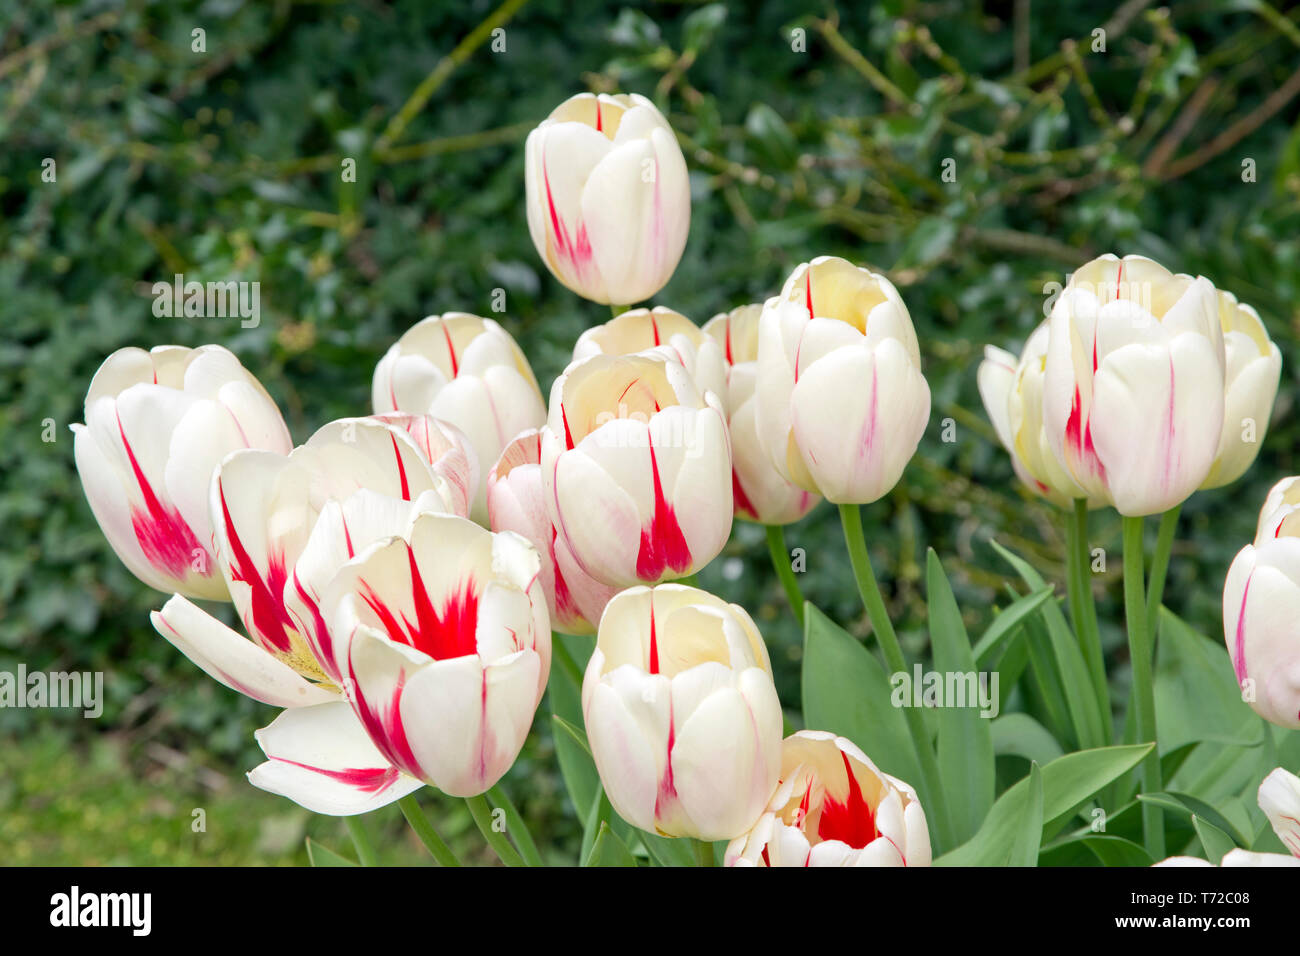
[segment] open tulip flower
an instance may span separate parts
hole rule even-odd
[[[1290,477],[1274,487],[1260,516],[1256,541],[1242,549],[1232,562],[1224,585],[1223,606],[1224,634],[1238,684],[1242,687],[1244,699],[1262,718],[1284,727],[1300,729],[1300,479]]]
[[[617,589],[592,578],[578,566],[565,541],[558,536],[547,506],[541,471],[541,431],[533,429],[522,433],[507,447],[488,476],[487,499],[492,531],[514,531],[528,540],[538,551],[541,562],[541,577],[553,629],[568,634],[592,634],[606,605]]]
[[[1119,258],[1109,254],[1089,262],[1075,272],[1053,306],[1044,381],[1044,416],[1048,439],[1059,462],[1088,497],[1111,503],[1125,517],[1161,513],[1179,504],[1206,481],[1216,457],[1224,420],[1224,342],[1215,287],[1207,279],[1175,274],[1141,255]]]
[[[1237,848],[1224,855],[1219,865],[1225,867],[1300,867],[1300,778],[1280,767],[1272,771],[1261,784],[1257,793],[1258,803],[1276,834],[1289,853],[1255,852]],[[1214,866],[1212,862],[1195,857],[1177,856],[1160,861],[1156,866],[1188,867]]]
[[[683,364],[654,350],[629,356],[596,355],[571,365],[555,382],[541,448],[542,478],[551,519],[579,566],[591,577],[612,586],[650,584],[691,574],[712,560],[726,543],[732,524],[731,456],[725,416],[718,397],[701,393]]]
[[[220,346],[209,345],[194,349],[163,345],[147,352],[138,348],[122,348],[108,357],[93,378],[85,402],[85,425],[73,425],[76,464],[89,504],[108,541],[130,571],[145,584],[162,591],[215,600],[227,599],[227,586],[212,555],[212,527],[206,502],[212,472],[228,452],[251,447],[283,455],[293,446],[277,407],[257,380],[245,370],[234,355]]]
[[[766,646],[748,613],[700,589],[667,583],[655,588],[634,587],[617,594],[605,610],[582,686],[583,714],[593,758],[612,807],[630,824],[660,835],[714,840],[731,839],[746,831],[764,810],[776,783],[781,751],[782,714],[773,683]]]
[[[894,487],[917,447],[930,417],[930,390],[921,372],[917,338],[907,309],[890,280],[836,257],[821,257],[796,267],[779,295],[764,303],[759,329],[757,430],[769,459],[782,477],[837,504],[873,503]]]
[[[587,330],[578,338],[572,357],[575,362],[597,354],[626,355],[657,349],[681,363],[694,379],[701,393],[712,392],[721,399],[725,392],[727,375],[726,362],[720,345],[688,318],[670,309],[658,306],[651,309],[635,309],[624,312],[604,324]]]
[[[704,328],[722,347],[726,365],[727,382],[725,400],[733,461],[733,490],[735,517],[767,525],[785,525],[801,519],[821,501],[820,496],[789,481],[773,466],[760,444],[757,427],[758,381],[758,328],[762,307],[753,303],[713,317]]]
[[[914,790],[902,781],[880,772],[865,754],[848,739],[820,731],[800,731],[784,740],[780,782],[767,810],[746,834],[733,840],[726,850],[727,866],[803,867],[808,866],[928,866],[931,861],[931,848],[925,815]]]
[[[641,95],[594,95],[584,92],[565,101],[527,137],[525,161],[527,221],[532,240],[546,266],[561,283],[583,297],[604,304],[627,305],[649,299],[670,280],[684,249],[690,222],[690,195],[686,164],[671,127],[656,107]]]
[[[459,428],[468,438],[481,472],[474,492],[470,516],[481,524],[488,523],[485,492],[486,471],[513,437],[523,430],[542,426],[547,416],[541,392],[527,360],[512,338],[496,321],[454,311],[441,316],[429,316],[408,330],[388,351],[375,368],[372,386],[372,402],[375,413],[403,412],[418,415],[428,415]]]

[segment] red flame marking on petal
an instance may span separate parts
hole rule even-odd
[[[246,584],[250,589],[248,613],[244,620],[252,636],[275,651],[286,652],[291,651],[291,635],[294,630],[293,622],[284,605],[283,596],[288,575],[283,554],[272,552],[267,555],[267,571],[264,578],[243,543],[235,527],[224,492],[222,480],[218,477],[218,489],[226,538],[231,552],[230,575],[232,579]]]
[[[205,572],[195,572],[205,577],[212,574],[211,553],[200,544],[196,536],[175,507],[170,507],[162,502],[155,492],[139,463],[125,434],[119,415],[118,419],[119,433],[136,481],[145,503],[144,510],[132,506],[131,513],[132,528],[146,559],[152,565],[179,579],[185,579],[191,570],[196,550],[203,553]]]
[[[841,751],[841,756],[848,779],[848,792],[843,803],[836,801],[827,794],[822,805],[817,834],[821,840],[839,840],[856,849],[864,848],[880,835],[876,825],[875,813],[862,794],[861,788],[850,764],[848,755]]]
[[[644,581],[655,581],[661,577],[667,568],[682,575],[687,572],[691,563],[691,555],[678,520],[672,507],[666,500],[652,439],[649,446],[654,495],[654,511],[649,521],[642,529],[637,562],[637,577]]]

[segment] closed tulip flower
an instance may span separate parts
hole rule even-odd
[[[866,504],[879,499],[896,484],[917,447],[930,415],[930,390],[921,372],[918,344],[908,310],[889,280],[836,257],[821,257],[797,267],[780,294],[764,303],[759,332],[757,430],[769,459],[782,477],[837,504]]]
[[[1163,512],[1181,503],[1206,480],[1217,454],[1224,417],[1224,343],[1215,288],[1206,278],[1174,274],[1145,257],[1105,255],[1084,265],[1074,274],[1052,308],[1044,387],[1045,428],[1057,459],[1088,497],[1111,503],[1122,515],[1134,517]]]
[[[1300,857],[1300,778],[1279,766],[1265,778],[1258,790],[1258,803],[1280,840],[1294,857]]]
[[[593,758],[612,807],[628,822],[648,832],[709,840],[730,839],[748,830],[766,806],[777,780],[781,754],[782,715],[765,646],[750,616],[742,609],[696,588],[667,584],[653,588],[635,587],[619,593],[607,606],[582,686],[583,714]]]
[[[559,281],[577,294],[599,303],[626,305],[651,298],[670,280],[684,249],[690,223],[690,193],[686,164],[671,127],[655,106],[641,95],[578,94],[563,103],[527,137],[525,158],[527,219],[532,240],[546,266]]]
[[[929,866],[931,849],[925,814],[912,787],[880,771],[854,743],[842,737],[819,731],[800,731],[784,740],[779,786],[766,811],[749,832],[733,840],[726,850],[727,866],[803,867],[808,866]]]
[[[715,316],[703,327],[722,347],[727,367],[727,384],[724,403],[727,413],[733,460],[733,493],[736,518],[771,525],[789,524],[804,517],[822,499],[817,494],[799,487],[782,476],[772,464],[761,446],[757,429],[758,381],[758,328],[762,307],[754,303]]]
[[[481,524],[488,522],[484,487],[487,470],[504,448],[520,431],[541,426],[547,417],[542,395],[527,360],[510,335],[495,321],[464,313],[427,317],[407,331],[388,351],[375,368],[372,389],[373,409],[380,414],[397,411],[419,415],[428,415],[457,427],[467,436],[480,468],[470,516]]]
[[[1266,433],[1280,381],[1281,352],[1271,340],[1256,310],[1238,301],[1230,292],[1218,291],[1218,306],[1225,350],[1225,413],[1217,454],[1209,475],[1201,487],[1208,489],[1229,484],[1241,476],[1255,460]]]
[[[708,392],[703,398],[684,366],[659,352],[626,356],[597,355],[572,365],[553,385],[548,425],[543,432],[541,454],[542,476],[550,518],[579,566],[592,578],[614,587],[654,583],[695,573],[720,552],[730,534],[732,516],[731,461],[725,416],[718,398]]]
[[[987,412],[1001,443],[1011,456],[1013,468],[1022,482],[1037,494],[1062,506],[1068,506],[1071,500],[1085,495],[1054,455],[1044,428],[1042,405],[1044,370],[1050,326],[1044,321],[1029,338],[1019,358],[994,346],[985,346],[985,357],[978,370],[978,387]]]
[[[487,503],[493,532],[512,531],[526,538],[538,551],[541,562],[541,577],[553,629],[569,634],[593,634],[603,609],[617,590],[589,576],[579,567],[563,539],[559,538],[547,507],[541,472],[541,432],[534,429],[521,433],[506,449],[488,476]]]
[[[664,307],[629,310],[601,325],[587,330],[578,339],[573,354],[573,361],[579,361],[596,354],[627,355],[657,349],[680,362],[692,376],[702,394],[711,391],[721,399],[726,392],[727,366],[721,346],[685,316]]]
[[[1238,684],[1242,687],[1244,700],[1264,719],[1287,728],[1300,729],[1300,536],[1300,522],[1296,505],[1285,501],[1287,492],[1298,486],[1290,479],[1269,498],[1274,509],[1261,515],[1259,536],[1237,554],[1228,572],[1223,595],[1224,634]]]
[[[227,453],[248,447],[286,455],[293,445],[279,411],[259,382],[224,348],[210,344],[197,349],[161,345],[148,352],[128,347],[109,355],[94,377],[85,400],[85,425],[72,425],[76,463],[91,510],[113,549],[136,577],[157,590],[213,600],[227,600],[227,588],[212,554],[212,526],[206,505],[211,474]]]

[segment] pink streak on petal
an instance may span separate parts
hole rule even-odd
[[[231,552],[230,579],[246,584],[250,589],[248,614],[244,619],[251,635],[269,649],[283,653],[291,651],[291,636],[295,629],[291,618],[284,605],[283,596],[288,575],[283,554],[272,551],[267,557],[267,574],[263,577],[235,529],[221,481],[218,477],[218,490],[226,538]]]
[[[1253,574],[1253,570],[1245,585],[1239,610],[1235,639],[1235,651],[1232,655],[1235,675],[1239,686],[1247,679],[1247,673],[1245,649],[1245,625],[1247,601]]]
[[[273,757],[271,759],[317,773],[366,793],[372,794],[382,792],[398,779],[399,771],[393,766],[378,768],[353,768],[341,770],[331,770],[280,757]]]

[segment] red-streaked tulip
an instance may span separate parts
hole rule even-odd
[[[750,831],[732,841],[726,852],[727,866],[803,867],[808,866],[929,866],[932,857],[926,818],[915,791],[905,783],[880,771],[853,742],[826,732],[802,730],[784,740],[779,785],[767,809]]]
[[[554,276],[573,292],[598,303],[625,305],[649,299],[667,283],[681,258],[690,225],[690,192],[686,164],[671,127],[652,103],[640,95],[579,94],[565,101],[529,135],[526,144],[526,202],[529,231],[540,256]]]
[[[983,403],[1000,441],[1011,457],[1014,470],[1023,483],[1037,494],[1062,506],[1068,506],[1073,499],[1086,495],[1057,460],[1044,430],[1042,407],[1044,370],[1050,326],[1044,321],[1029,337],[1019,357],[993,346],[985,346],[985,357],[978,370],[978,385]],[[1098,506],[1101,502],[1091,501],[1089,505]]]
[[[464,432],[452,425],[429,416],[396,412],[374,416],[377,420],[404,428],[434,472],[448,483],[443,490],[450,512],[469,517],[476,491],[480,483],[480,465],[475,450]]]
[[[761,446],[757,429],[758,351],[758,330],[762,306],[753,303],[713,317],[703,328],[721,345],[727,366],[727,385],[724,404],[727,411],[733,461],[733,493],[736,518],[772,525],[784,525],[801,519],[821,501],[820,496],[788,481],[775,469]]]
[[[1300,858],[1274,853],[1256,852],[1235,848],[1223,856],[1219,866],[1228,868],[1243,867],[1251,868],[1264,867],[1287,867],[1300,866]],[[1174,856],[1158,862],[1152,865],[1158,867],[1211,867],[1217,865],[1204,859],[1187,856]]]
[[[546,500],[552,522],[580,567],[590,576],[614,587],[689,576],[714,558],[726,543],[732,523],[731,458],[725,416],[718,397],[706,392],[704,398],[683,365],[654,351],[630,356],[596,355],[570,366],[553,384],[548,425],[543,431],[541,461]]]
[[[541,431],[534,429],[522,433],[508,446],[489,474],[487,482],[487,503],[493,532],[512,531],[526,538],[537,550],[541,559],[541,577],[553,629],[569,634],[591,634],[604,608],[617,589],[590,577],[577,564],[564,541],[559,538],[547,507],[541,472]]]
[[[634,587],[620,593],[607,605],[582,685],[583,714],[593,758],[612,806],[628,822],[648,832],[709,840],[730,839],[746,831],[763,811],[776,783],[781,751],[782,715],[764,642],[746,611],[699,589],[667,583],[654,588]]]
[[[542,394],[526,358],[512,338],[496,321],[464,313],[448,313],[427,317],[407,331],[388,351],[375,368],[371,398],[376,414],[398,411],[420,415],[427,414],[457,427],[468,437],[481,471],[469,515],[483,525],[487,522],[485,491],[486,470],[519,431],[542,426],[547,416]]]
[[[1255,460],[1266,433],[1279,385],[1281,369],[1281,352],[1271,340],[1260,317],[1254,308],[1238,301],[1230,292],[1218,291],[1218,311],[1225,347],[1225,406],[1223,426],[1216,457],[1208,477],[1200,487],[1210,489],[1229,484],[1241,476]]]
[[[1238,553],[1229,570],[1224,586],[1223,615],[1225,640],[1244,699],[1262,718],[1287,728],[1300,728],[1300,535],[1300,509],[1288,499],[1300,491],[1297,479],[1288,479],[1275,487],[1261,515],[1257,539]]]
[[[1260,785],[1257,795],[1258,803],[1278,837],[1294,857],[1300,858],[1300,778],[1279,766],[1269,774]]]
[[[162,345],[150,351],[124,347],[108,357],[94,376],[85,400],[85,425],[72,425],[76,463],[91,510],[113,549],[137,579],[158,590],[213,600],[227,600],[227,589],[212,555],[212,528],[206,503],[211,474],[227,453],[248,447],[286,455],[293,445],[280,413],[260,383],[224,347],[209,345],[194,349]]]
[[[726,394],[727,366],[720,344],[684,316],[670,309],[658,306],[651,309],[631,309],[601,325],[587,330],[579,337],[571,359],[576,362],[597,354],[626,355],[657,349],[680,362],[692,376],[702,394],[711,391],[721,399]]]
[[[779,295],[764,303],[759,332],[757,432],[770,461],[783,477],[836,503],[871,503],[893,488],[918,445],[930,415],[930,389],[921,371],[918,343],[908,310],[890,280],[837,257],[820,257],[797,267]]]
[[[1215,288],[1206,278],[1172,274],[1159,264],[1140,256],[1115,257],[1109,254],[1087,263],[1074,273],[1052,308],[1044,385],[1044,418],[1048,438],[1059,462],[1088,497],[1111,503],[1124,516],[1139,516],[1163,512],[1182,502],[1206,480],[1216,456],[1224,419],[1224,343]]]
[[[551,655],[551,637],[538,553],[523,537],[509,532],[494,534],[459,516],[425,513],[416,517],[407,535],[375,544],[342,567],[329,586],[321,608],[338,638],[348,647],[344,688],[371,740],[392,766],[453,796],[474,796],[493,786],[516,760],[546,685]]]

